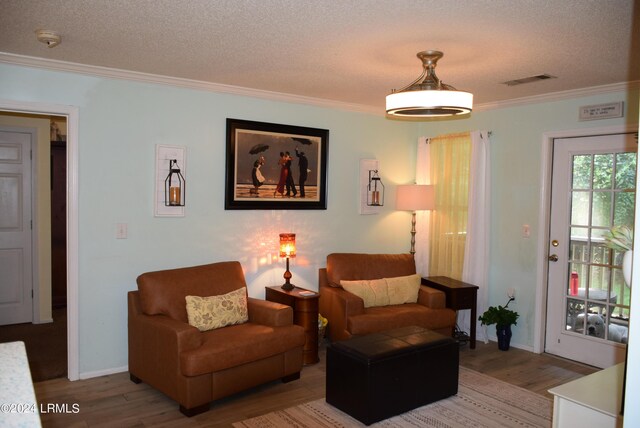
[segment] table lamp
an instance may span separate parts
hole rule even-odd
[[[284,274],[285,283],[280,287],[284,290],[289,291],[293,290],[295,286],[289,282],[292,276],[292,275],[289,269],[289,258],[293,258],[296,257],[295,233],[279,233],[280,243],[280,247],[279,256],[282,258],[286,258],[286,270]]]
[[[422,185],[415,184],[411,185],[401,185],[397,186],[396,210],[412,211],[411,247],[410,253],[415,256],[416,215],[416,211],[421,210],[433,210],[435,207],[435,200],[434,187],[431,185]]]

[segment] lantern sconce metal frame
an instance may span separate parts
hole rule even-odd
[[[358,212],[362,215],[374,215],[379,213],[383,208],[384,198],[384,194],[378,194],[378,200],[377,204],[373,204],[372,201],[370,189],[378,185],[378,189],[383,186],[379,176],[381,170],[378,159],[360,159],[359,164],[359,191]]]
[[[186,194],[186,182],[177,163],[177,159],[169,159],[169,173],[165,180],[165,206],[171,206],[180,207],[185,206]]]
[[[378,174],[378,170],[377,169],[373,170],[369,170],[369,181],[367,189],[367,206],[375,206],[377,207],[384,206],[384,199],[385,187],[381,179]]]

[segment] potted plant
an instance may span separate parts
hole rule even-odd
[[[509,303],[515,299],[511,297],[505,306],[499,306],[495,307],[491,306],[478,318],[482,325],[489,325],[496,324],[496,330],[498,342],[498,346],[500,350],[505,351],[509,350],[511,335],[512,337],[511,325],[516,325],[519,315],[517,312],[507,309]]]
[[[609,248],[623,253],[622,268],[623,276],[626,284],[630,287],[631,285],[631,276],[633,252],[633,231],[627,226],[615,226],[604,233],[605,245]]]

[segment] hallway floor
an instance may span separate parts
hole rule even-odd
[[[53,323],[39,324],[28,323],[0,326],[0,343],[5,342],[21,341],[25,342],[32,378],[34,382],[63,377],[67,377],[67,318],[66,307],[52,310]]]

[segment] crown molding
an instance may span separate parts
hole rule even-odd
[[[31,67],[89,75],[113,79],[117,79],[156,84],[220,93],[298,104],[370,114],[381,116],[385,116],[384,108],[304,96],[250,88],[154,74],[54,60],[8,53],[0,52],[0,63]],[[571,99],[614,92],[633,90],[640,88],[640,81],[632,81],[573,90],[563,91],[515,99],[479,104],[474,105],[473,111],[483,111]]]
[[[628,91],[640,89],[640,81],[633,81],[629,82],[624,82],[613,84],[556,92],[508,100],[479,104],[474,106],[474,111],[484,111],[502,108],[512,107],[566,100],[589,96],[600,95],[607,93]]]
[[[379,109],[371,106],[284,93],[209,82],[139,72],[120,69],[82,64],[0,52],[0,63],[39,68],[50,70],[83,74],[107,78],[149,83],[242,96],[299,104],[371,114],[381,114]]]

